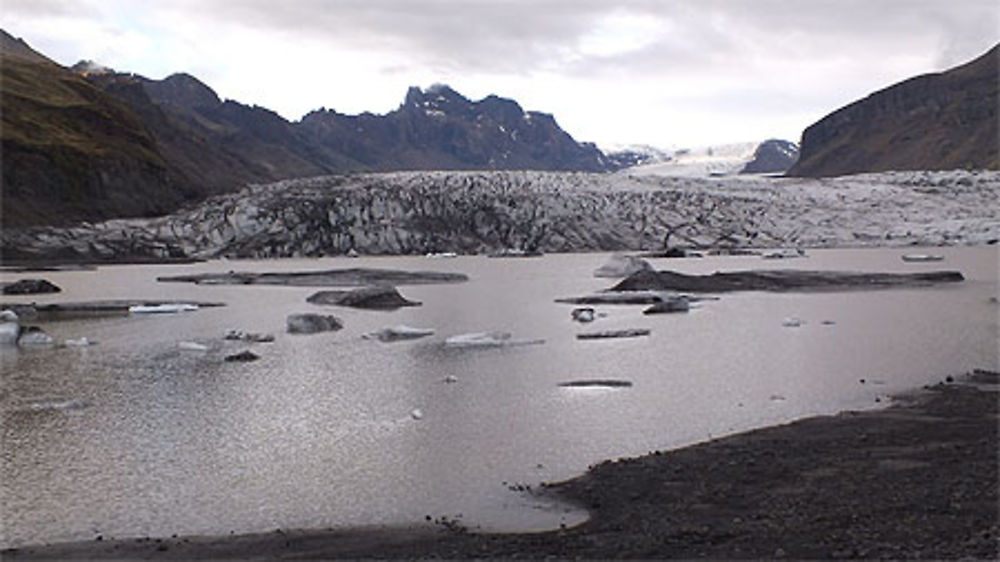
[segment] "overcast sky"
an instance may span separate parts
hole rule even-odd
[[[0,27],[62,64],[71,65],[82,58],[156,79],[181,70],[197,76],[224,97],[273,109],[292,121],[321,106],[345,113],[384,113],[399,106],[408,86],[446,83],[474,100],[492,93],[517,100],[526,109],[551,113],[576,140],[593,141],[606,148],[622,144],[643,143],[666,148],[779,138],[798,141],[803,128],[833,110],[871,92],[917,74],[941,70],[977,57],[1000,40],[1000,2],[989,0],[215,0],[0,0]]]

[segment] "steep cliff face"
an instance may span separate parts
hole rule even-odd
[[[891,170],[1000,169],[1000,144],[998,140],[998,85],[1000,81],[1000,44],[976,60],[945,72],[915,77],[875,93],[836,111],[806,129],[803,134],[799,162],[789,170],[788,175],[816,177]]]

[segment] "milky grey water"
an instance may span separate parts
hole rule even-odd
[[[975,368],[998,369],[997,248],[943,248],[944,263],[903,263],[900,250],[826,250],[800,260],[764,261],[754,256],[652,261],[656,267],[699,273],[765,267],[899,271],[958,268],[969,279],[964,283],[924,289],[806,294],[731,293],[682,315],[642,316],[640,307],[598,306],[607,315],[586,327],[570,322],[570,307],[553,301],[610,286],[592,275],[606,254],[552,255],[535,259],[334,258],[251,262],[222,261],[190,265],[103,267],[95,271],[45,273],[64,293],[50,296],[8,297],[8,301],[47,302],[113,298],[184,299],[225,302],[228,306],[172,315],[63,321],[42,324],[58,340],[88,337],[94,346],[1,352],[2,464],[2,546],[92,538],[237,533],[293,528],[420,523],[426,515],[460,517],[465,524],[491,529],[527,529],[577,522],[581,514],[526,498],[507,486],[568,479],[600,460],[679,446],[746,429],[785,422],[802,416],[881,406],[886,397]],[[382,312],[313,306],[304,299],[317,289],[267,286],[202,286],[156,283],[155,276],[229,270],[277,271],[362,266],[457,271],[472,278],[465,284],[401,287],[404,296],[424,302],[422,307]],[[445,349],[445,336],[484,330],[507,330],[517,339],[545,339],[545,344],[501,349]],[[298,337],[283,333],[287,313],[323,311],[340,316],[347,327],[334,333]],[[360,338],[365,332],[400,323],[437,330],[431,339],[388,344]],[[627,340],[578,341],[579,331],[649,327],[651,336]],[[605,390],[560,388],[560,381],[621,377],[635,386]],[[221,340],[228,328],[275,333],[277,342],[251,345]],[[223,355],[250,348],[263,357],[253,364],[224,363]],[[179,349],[181,340],[208,344],[207,353]],[[799,328],[783,327],[783,318],[802,318]],[[4,274],[0,281],[42,275]]]

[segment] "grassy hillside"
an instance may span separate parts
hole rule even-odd
[[[0,60],[0,100],[3,171],[3,200],[2,219],[5,227],[37,223],[56,224],[81,218],[95,220],[112,216],[154,214],[172,209],[182,197],[154,141],[138,116],[122,103],[93,86],[85,79],[55,64],[4,54]]]

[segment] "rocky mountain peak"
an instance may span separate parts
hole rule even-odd
[[[115,72],[114,70],[106,66],[100,64],[95,61],[87,59],[83,59],[70,67],[70,71],[87,76],[94,75],[111,74]]]
[[[799,155],[799,146],[789,141],[777,139],[768,139],[758,145],[754,152],[753,159],[744,166],[740,173],[784,173],[797,162]]]
[[[161,80],[150,80],[144,81],[144,88],[152,100],[159,104],[168,104],[190,109],[202,107],[215,107],[223,103],[212,89],[190,74],[184,73],[175,73]]]

